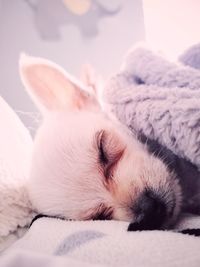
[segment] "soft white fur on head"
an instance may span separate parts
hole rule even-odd
[[[89,219],[101,216],[120,220],[133,221],[137,219],[134,213],[134,208],[143,192],[147,189],[151,189],[156,194],[160,196],[167,207],[167,214],[171,213],[170,218],[166,217],[166,221],[173,221],[179,212],[181,197],[180,188],[175,177],[160,160],[149,154],[144,146],[119,123],[110,119],[101,109],[97,100],[93,94],[87,92],[87,88],[80,83],[55,64],[46,60],[22,55],[20,59],[20,72],[23,83],[33,99],[43,114],[43,122],[36,135],[29,187],[30,199],[38,212],[73,219]]]

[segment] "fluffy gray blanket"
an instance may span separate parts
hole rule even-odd
[[[199,205],[200,201],[200,172],[198,171],[200,167],[200,70],[198,69],[200,65],[200,44],[189,49],[180,57],[178,63],[170,62],[160,55],[152,52],[144,47],[137,47],[129,51],[124,61],[120,72],[112,77],[107,84],[104,91],[104,99],[113,113],[125,124],[133,131],[137,134],[141,141],[148,143],[151,151],[160,155],[164,158],[167,164],[176,171],[181,178],[181,182],[183,186],[184,195],[187,201],[187,207],[190,206],[189,211],[200,213]]]

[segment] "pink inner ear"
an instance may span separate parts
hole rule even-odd
[[[63,73],[56,69],[50,66],[44,65],[34,65],[26,66],[23,70],[24,75],[29,88],[31,88],[31,92],[36,98],[37,102],[44,107],[49,110],[64,108],[69,107],[67,108],[71,108],[75,104],[76,106],[75,100],[77,101],[75,94],[75,89],[73,84],[69,81],[67,79]]]
[[[84,90],[81,89],[81,84],[68,74],[61,68],[55,64],[46,60],[34,58],[31,57],[27,59],[22,57],[20,64],[21,76],[25,86],[28,90],[31,96],[38,106],[43,113],[47,110],[74,109],[86,109],[90,108],[95,109],[99,108],[99,105],[95,97]]]

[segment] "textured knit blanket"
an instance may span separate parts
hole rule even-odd
[[[104,98],[107,108],[113,112],[124,123],[140,136],[145,136],[146,140],[155,140],[159,145],[164,146],[171,159],[180,160],[183,167],[188,167],[187,171],[197,179],[199,175],[200,159],[199,145],[200,141],[199,131],[200,113],[200,73],[197,61],[193,69],[192,58],[198,59],[193,53],[200,50],[198,45],[194,49],[190,49],[180,57],[183,63],[172,63],[144,48],[139,47],[129,52],[119,73],[112,78],[107,84],[104,91]],[[155,231],[127,232],[128,222],[106,221],[67,221],[51,218],[41,218],[35,221],[24,236],[4,252],[0,259],[0,266],[10,267],[17,266],[34,266],[113,266],[132,266],[151,267],[162,266],[167,267],[172,266],[195,267],[200,266],[200,237],[186,235],[176,232],[181,229],[192,228],[200,228],[200,216],[183,215],[173,231]],[[20,218],[21,228],[26,224],[22,212],[25,210],[28,224],[32,215],[29,209],[29,203],[22,193],[22,200],[17,207],[16,202],[12,199],[11,206],[15,204],[15,209],[21,209],[17,215],[9,213],[9,218],[3,216],[4,222],[4,229],[3,234],[12,233],[17,225],[17,218]],[[15,224],[11,227],[10,222],[13,216]],[[20,152],[25,160],[27,153]]]
[[[169,62],[161,56],[153,53],[149,50],[142,47],[139,47],[129,52],[123,64],[122,69],[117,75],[113,76],[106,86],[104,93],[105,100],[110,106],[112,110],[119,119],[138,134],[142,133],[149,138],[157,141],[171,150],[177,155],[187,159],[200,168],[200,74],[200,70],[191,67],[192,61],[188,67],[180,63],[182,62],[175,63]],[[181,57],[185,59],[186,55]]]

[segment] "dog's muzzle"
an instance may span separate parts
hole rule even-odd
[[[135,222],[131,223],[128,228],[128,231],[147,230],[151,230],[160,229],[164,222],[166,218],[166,205],[163,200],[152,191],[150,190],[146,190],[139,198],[136,204],[134,205],[132,209],[134,213],[136,219]]]

